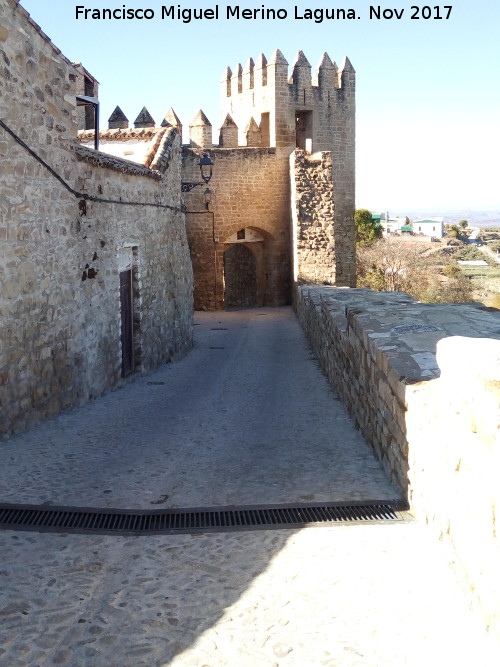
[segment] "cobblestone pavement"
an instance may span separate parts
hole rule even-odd
[[[431,542],[426,528],[415,523],[403,523],[194,535],[130,537],[0,532],[0,666],[51,665],[216,667],[223,666],[356,666],[499,665],[499,657],[466,606],[448,565],[449,558],[441,544]],[[397,495],[316,367],[290,309],[262,310],[196,315],[197,344],[188,357],[122,389],[0,444],[0,489],[3,502],[39,502],[108,507],[150,508],[222,504],[393,498]]]
[[[373,498],[390,499],[396,493],[359,433],[355,431],[345,411],[312,358],[303,333],[290,308],[195,314],[196,345],[185,359],[140,378],[117,391],[41,425],[27,433],[0,444],[0,496],[4,502],[27,502],[107,507],[150,508],[278,502],[320,501]]]

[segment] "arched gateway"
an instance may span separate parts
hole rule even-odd
[[[232,245],[224,252],[224,304],[225,308],[257,307],[258,303],[258,293],[257,260],[252,251],[247,247],[243,245]]]

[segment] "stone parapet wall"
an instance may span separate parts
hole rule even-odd
[[[450,559],[465,588],[469,601],[482,615],[491,634],[500,640],[500,578],[498,567],[500,560],[500,541],[496,523],[500,508],[500,436],[500,312],[477,304],[423,304],[402,293],[378,293],[362,289],[302,286],[298,288],[296,300],[297,313],[323,369],[390,476],[407,496],[414,516],[424,521],[449,548]]]
[[[406,381],[417,382],[422,380],[422,370],[400,337],[397,343],[399,350],[395,355],[396,345],[388,344],[385,335],[382,339],[374,328],[372,338],[369,334],[370,326],[381,313],[385,311],[387,336],[395,325],[401,322],[403,308],[417,303],[406,294],[385,294],[372,292],[367,289],[349,289],[305,286],[298,288],[297,312],[321,364],[352,416],[357,426],[371,444],[388,473],[400,488],[407,491],[408,456],[404,422],[405,383],[402,375],[407,374]],[[389,369],[389,359],[394,362],[394,366]],[[406,359],[401,357],[404,350]]]

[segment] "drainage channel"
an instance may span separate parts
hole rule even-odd
[[[298,528],[352,524],[405,522],[411,520],[406,501],[398,500],[380,501],[294,505],[211,507],[162,510],[132,510],[108,508],[61,507],[42,505],[0,504],[0,529],[6,530],[89,534],[148,535],[242,531],[249,530]]]

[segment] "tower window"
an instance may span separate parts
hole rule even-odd
[[[313,111],[296,111],[296,147],[312,153],[313,120]]]

